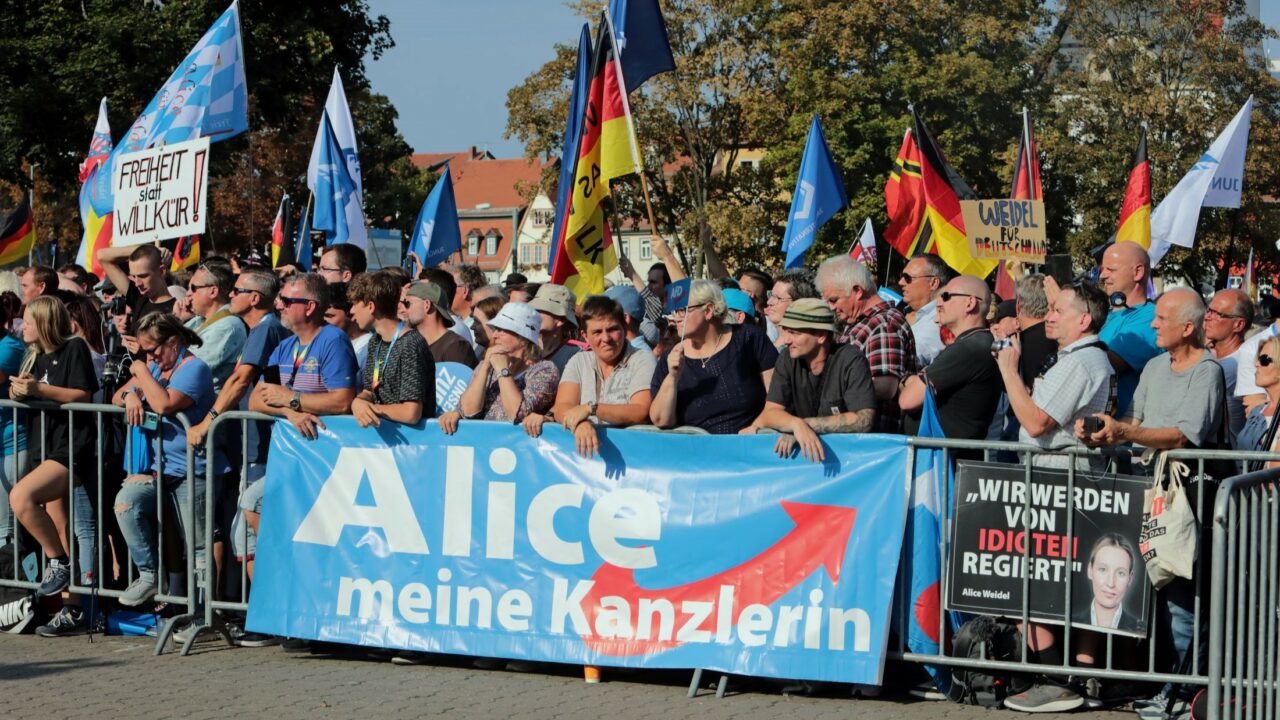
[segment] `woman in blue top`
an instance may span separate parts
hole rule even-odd
[[[165,541],[165,549],[176,551],[192,522],[191,505],[194,490],[194,535],[197,545],[190,550],[198,555],[202,548],[205,474],[205,457],[187,452],[186,427],[204,417],[215,399],[212,374],[208,365],[192,354],[188,348],[202,344],[198,335],[170,313],[152,313],[141,320],[136,335],[140,351],[150,360],[146,365],[135,361],[129,369],[132,380],[115,393],[114,403],[125,408],[129,425],[155,428],[156,448],[151,473],[128,476],[116,497],[115,512],[138,574],[119,600],[127,606],[139,606],[157,594],[160,546],[156,515],[160,487],[163,491],[166,529],[175,531]],[[180,552],[166,552],[166,570],[180,570]],[[220,474],[226,471],[226,461],[217,449],[213,459]]]

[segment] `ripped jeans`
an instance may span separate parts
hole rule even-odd
[[[163,476],[162,492],[158,492],[154,475],[129,475],[115,499],[115,513],[133,562],[140,572],[157,573],[162,546],[158,510],[162,507],[167,537],[182,538],[182,547],[190,549],[195,558],[195,567],[203,568],[205,497],[204,477],[195,480],[194,508],[191,507],[191,488],[185,477]],[[181,567],[168,566],[164,569],[168,572],[184,571]],[[193,543],[186,536],[190,529]]]

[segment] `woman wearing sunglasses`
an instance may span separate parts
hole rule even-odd
[[[1280,404],[1280,336],[1273,335],[1259,344],[1254,361],[1255,384],[1265,392],[1266,400],[1254,407],[1249,413],[1240,432],[1236,435],[1236,449],[1244,451],[1276,451],[1277,426],[1273,419]],[[1279,462],[1267,462],[1268,467],[1280,466]]]
[[[129,367],[130,380],[116,392],[113,403],[125,408],[127,423],[154,431],[155,451],[149,472],[127,476],[116,498],[115,513],[138,573],[119,600],[123,605],[138,606],[152,598],[158,590],[159,546],[157,534],[157,504],[165,508],[165,529],[176,531],[166,542],[166,570],[175,571],[181,569],[178,539],[192,527],[191,494],[194,490],[196,543],[202,539],[206,458],[203,453],[193,453],[189,464],[185,426],[176,418],[180,414],[193,426],[206,416],[215,399],[211,368],[189,350],[202,344],[200,337],[171,313],[152,313],[138,323],[137,342],[146,362],[136,361]],[[219,475],[230,471],[221,449],[213,447],[214,462]],[[192,552],[200,552],[199,543]]]

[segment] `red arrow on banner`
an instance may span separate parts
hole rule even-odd
[[[593,576],[594,586],[580,604],[588,622],[593,629],[601,609],[601,599],[610,596],[621,598],[633,609],[641,598],[652,601],[667,600],[679,614],[685,601],[716,602],[721,586],[734,586],[740,608],[752,604],[770,605],[792,590],[821,566],[825,567],[833,582],[838,583],[845,553],[857,514],[856,508],[782,501],[781,506],[796,525],[790,532],[752,559],[716,575],[684,585],[659,589],[644,589],[635,582],[634,570],[603,564]],[[678,647],[678,640],[644,640],[629,638],[601,638],[594,635],[582,637],[587,646],[599,653],[616,656],[652,654]],[[698,628],[714,623],[714,612]],[[731,624],[736,625],[738,619],[734,616]]]

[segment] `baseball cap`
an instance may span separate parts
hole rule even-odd
[[[528,304],[535,310],[544,312],[565,319],[577,328],[578,324],[574,310],[576,299],[572,291],[562,285],[548,283],[541,286],[533,300]]]
[[[787,308],[778,326],[790,329],[802,329],[835,332],[835,315],[822,299],[814,298],[802,298],[793,301]]]
[[[750,297],[744,291],[733,288],[727,288],[722,291],[726,307],[731,310],[743,312],[749,317],[755,318],[755,309],[754,304]]]
[[[541,319],[537,310],[527,303],[506,303],[489,323],[490,326],[515,334],[531,342],[540,347],[540,337]]]
[[[690,287],[692,282],[689,278],[685,278],[668,284],[665,289],[665,299],[664,314],[670,314],[682,309],[687,308],[690,297]]]
[[[604,295],[618,303],[626,314],[639,321],[644,319],[644,313],[643,302],[639,293],[635,288],[629,285],[616,285],[607,289]]]
[[[1017,317],[1017,307],[1016,300],[1006,300],[998,303],[996,318],[997,321],[1005,319]]]
[[[448,304],[442,301],[443,291],[439,285],[429,281],[418,281],[411,284],[405,295],[432,302],[433,306],[440,315],[446,327],[452,327],[456,322],[449,309]]]

